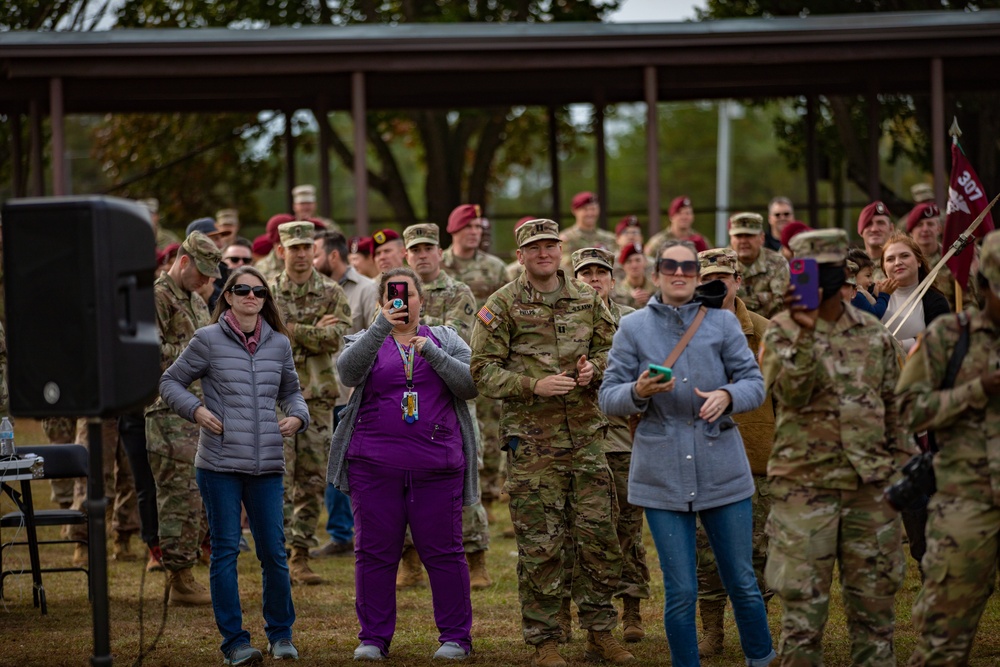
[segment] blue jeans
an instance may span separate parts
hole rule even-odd
[[[349,497],[331,484],[328,484],[324,494],[325,505],[328,513],[328,519],[326,529],[334,543],[348,543],[354,538],[354,519]],[[340,414],[347,406],[335,406],[333,414],[333,428],[338,427]]]
[[[749,499],[699,512],[679,512],[646,508],[646,516],[658,553],[663,573],[665,597],[664,622],[673,667],[690,667],[700,665],[698,652],[695,614],[698,589],[696,567],[696,516],[700,517],[715,556],[722,582],[731,600],[744,654],[749,667],[763,667],[775,658],[766,612],[752,564],[752,507]]]
[[[283,482],[281,474],[256,475],[215,472],[198,468],[196,478],[204,503],[211,533],[210,588],[215,619],[223,640],[220,648],[225,655],[238,646],[250,643],[250,634],[243,627],[237,576],[237,561],[241,531],[241,503],[246,509],[258,559],[262,566],[263,614],[267,639],[273,644],[281,639],[291,639],[295,615],[292,600],[283,524]]]

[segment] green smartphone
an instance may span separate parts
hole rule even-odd
[[[654,364],[649,364],[649,372],[651,376],[658,376],[657,382],[667,382],[671,380],[672,376],[672,371],[670,368]]]

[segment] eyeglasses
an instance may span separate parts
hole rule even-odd
[[[776,211],[771,214],[776,217],[790,217],[792,216],[792,212],[790,211]]]
[[[244,284],[237,284],[230,287],[229,291],[237,296],[244,297],[248,295],[252,292],[255,297],[259,299],[263,299],[267,297],[268,291],[266,287],[260,286],[255,286],[251,288],[251,286]]]
[[[244,263],[248,264],[252,262],[252,257],[246,257],[233,256],[224,258],[224,260],[232,264]]]
[[[674,275],[679,267],[684,277],[694,277],[698,275],[699,271],[699,262],[694,260],[679,261],[667,258],[658,260],[657,269],[660,274],[665,276]]]

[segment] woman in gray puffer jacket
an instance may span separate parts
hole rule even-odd
[[[221,635],[225,665],[258,664],[264,656],[250,645],[250,634],[243,628],[236,565],[241,528],[241,504],[245,507],[263,572],[263,613],[269,653],[276,659],[298,657],[290,638],[294,616],[284,542],[283,517],[283,438],[306,429],[310,417],[300,389],[287,332],[261,274],[251,267],[241,267],[229,276],[215,310],[212,324],[197,331],[184,351],[160,379],[160,394],[177,414],[202,426],[195,464],[197,482],[203,498],[211,533],[210,586],[214,613]],[[186,388],[197,379],[201,379],[205,404]],[[287,416],[279,421],[275,412],[278,404]]]

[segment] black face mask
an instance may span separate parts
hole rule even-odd
[[[819,285],[821,289],[821,297],[824,302],[839,295],[839,290],[846,282],[846,274],[843,266],[824,264],[819,264]]]
[[[722,280],[716,279],[700,285],[696,287],[693,301],[697,301],[708,308],[722,308],[725,299],[727,295],[728,289],[726,285]]]

